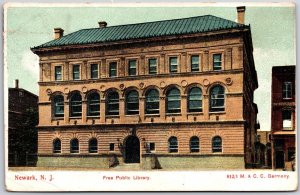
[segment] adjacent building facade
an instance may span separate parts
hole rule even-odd
[[[63,30],[59,28],[55,29],[55,40],[30,49],[40,57],[38,147],[38,166],[109,167],[135,163],[143,169],[157,168],[178,169],[200,168],[225,169],[243,169],[252,165],[255,157],[255,141],[257,106],[253,102],[253,93],[258,86],[253,57],[253,50],[250,26],[244,24],[245,7],[238,7],[238,23],[210,15],[188,18],[108,27],[106,22],[99,22],[99,28],[85,29],[63,36]]]
[[[8,114],[9,118],[8,125],[8,166],[35,166],[37,158],[36,156],[37,150],[37,131],[36,126],[38,123],[38,96],[26,90],[19,87],[19,81],[15,79],[15,87],[8,89],[9,104],[8,105]]]
[[[295,109],[296,111],[295,100],[295,66],[277,66],[272,68],[272,106],[271,104],[272,112],[271,118],[272,140],[272,158],[273,156],[272,165],[273,169],[286,169],[291,170],[294,162],[295,156],[295,143],[296,127],[295,129],[296,116]]]

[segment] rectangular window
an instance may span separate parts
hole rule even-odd
[[[199,70],[199,56],[198,55],[194,55],[192,56],[191,57],[191,72],[198,72]]]
[[[282,117],[283,129],[290,130],[292,129],[292,111],[290,110],[283,110],[282,113]]]
[[[292,97],[292,83],[290,82],[284,82],[283,85],[283,99],[291,99]]]
[[[55,69],[55,80],[57,81],[62,80],[62,67],[60,66],[56,66]]]
[[[73,65],[73,80],[79,80],[80,78],[80,65]]]
[[[131,76],[136,75],[137,70],[136,65],[136,60],[130,60],[128,66],[128,75]]]
[[[116,77],[117,75],[117,62],[111,62],[109,65],[109,77]]]
[[[155,58],[151,59],[149,59],[149,74],[157,74],[157,59]]]
[[[213,70],[215,71],[222,70],[222,54],[213,54]]]
[[[177,57],[170,57],[169,59],[169,63],[170,73],[173,73],[178,72],[178,61]]]
[[[109,145],[109,149],[110,151],[114,151],[115,149],[115,144],[114,143],[110,143]]]
[[[150,151],[154,151],[155,149],[155,143],[150,143]]]
[[[98,64],[91,64],[91,79],[97,79],[98,77]]]

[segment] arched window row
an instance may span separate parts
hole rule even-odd
[[[196,136],[192,136],[189,141],[189,145],[190,153],[195,153],[200,152],[200,141],[198,137]],[[219,136],[214,136],[212,139],[212,153],[215,153],[222,152],[222,138]],[[177,137],[173,136],[171,136],[168,140],[168,149],[169,153],[178,153],[178,146],[179,146]],[[95,138],[91,138],[88,142],[88,149],[89,153],[98,153],[98,140]],[[79,140],[76,138],[74,138],[70,140],[70,153],[79,153],[79,148],[80,148],[79,144]],[[57,138],[53,140],[53,153],[62,153],[61,140]]]
[[[210,89],[209,102],[209,112],[216,112],[225,111],[225,88],[221,85],[215,85]],[[191,113],[198,112],[202,112],[203,102],[202,103],[203,97],[202,88],[195,86],[188,89],[187,92],[187,112]],[[166,92],[166,113],[181,113],[181,107],[182,99],[180,90],[176,87],[171,87]],[[157,89],[151,88],[146,91],[145,96],[145,105],[144,109],[146,114],[159,114],[160,108],[160,101],[159,92]],[[125,93],[125,115],[138,115],[140,110],[140,99],[138,91],[133,89]],[[108,91],[106,95],[105,108],[105,114],[109,116],[119,115],[120,105],[120,97],[118,91]],[[96,92],[93,92],[88,94],[86,98],[87,106],[87,116],[100,116],[100,94]],[[82,117],[82,98],[81,94],[77,92],[78,93],[73,93],[70,97],[69,103],[70,117]],[[52,106],[53,104],[53,117],[64,117],[64,97],[61,95],[56,95],[53,99]]]

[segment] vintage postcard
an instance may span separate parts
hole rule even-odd
[[[291,3],[178,3],[152,4],[148,3],[98,4],[49,4],[9,3],[4,5],[4,27],[5,139],[6,153],[5,178],[7,191],[295,191],[298,186],[297,164],[296,87],[295,79],[296,51],[295,5]]]

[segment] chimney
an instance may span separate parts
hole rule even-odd
[[[245,13],[246,7],[244,6],[241,6],[237,7],[237,22],[241,24],[245,24]]]
[[[107,22],[103,21],[99,21],[98,24],[99,24],[99,28],[105,28],[107,26]]]
[[[61,28],[54,28],[54,39],[58,39],[62,37],[63,35],[64,30]]]
[[[14,83],[15,88],[19,88],[19,81],[20,80],[16,79],[15,78]]]

